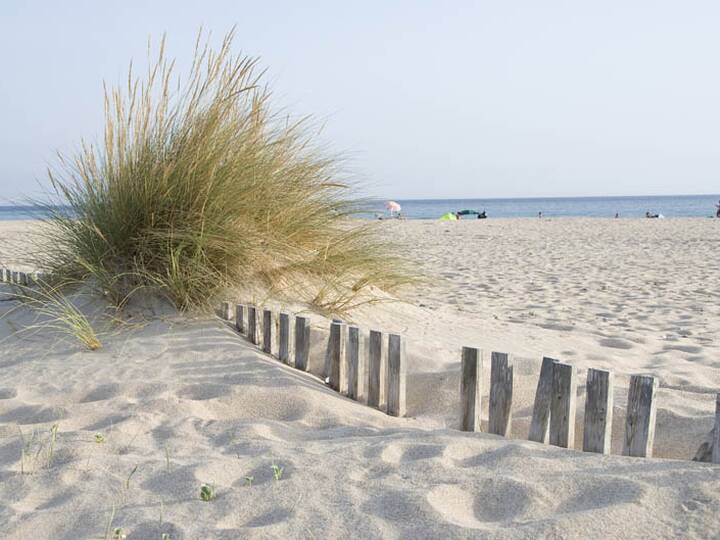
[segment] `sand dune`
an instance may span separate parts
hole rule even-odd
[[[144,309],[144,325],[106,329],[101,350],[90,353],[46,330],[18,336],[34,319],[22,309],[0,321],[0,529],[7,538],[103,538],[114,508],[113,527],[122,526],[130,538],[223,538],[260,537],[519,538],[714,537],[720,535],[720,467],[688,461],[711,426],[718,375],[718,292],[717,224],[710,220],[620,221],[576,220],[495,220],[441,224],[428,222],[383,223],[389,234],[410,241],[424,271],[443,277],[426,283],[405,302],[369,307],[352,314],[358,325],[403,333],[409,350],[408,418],[396,419],[333,393],[315,375],[301,373],[262,354],[219,320],[178,318],[165,308]],[[554,355],[579,367],[581,382],[587,367],[611,368],[617,373],[613,453],[619,453],[628,377],[635,373],[652,373],[661,380],[655,454],[666,460],[593,455],[526,442],[527,431],[541,354]],[[458,431],[459,349],[464,344],[513,353],[516,378],[512,439]],[[321,373],[324,319],[313,315],[316,332],[311,371]],[[213,484],[218,497],[210,502],[199,501],[201,484]],[[581,443],[584,388],[579,391],[577,439]],[[59,426],[52,459],[47,456],[53,424]],[[16,253],[5,243],[0,250],[5,259]],[[278,481],[273,477],[273,464],[284,469]],[[5,225],[0,225],[0,244],[7,238]]]

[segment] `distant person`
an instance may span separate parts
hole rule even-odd
[[[619,219],[619,214],[620,213],[616,212],[614,217],[617,219],[618,217]]]
[[[542,211],[539,211],[538,214],[538,218],[542,218],[543,216],[543,215]]]
[[[482,212],[478,214],[477,219],[486,219],[487,217],[486,212],[484,209]]]
[[[719,203],[715,205],[717,210],[716,211],[716,218],[720,218],[720,201],[717,202]]]
[[[659,218],[659,214],[651,214],[648,210],[646,213],[646,218]]]

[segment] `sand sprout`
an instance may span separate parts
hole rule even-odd
[[[148,47],[149,66],[144,76],[136,76],[131,64],[125,84],[105,91],[105,132],[101,144],[83,144],[77,154],[60,157],[58,165],[49,171],[54,195],[42,237],[47,248],[35,263],[57,276],[99,283],[107,298],[126,299],[134,291],[153,288],[182,310],[205,308],[221,288],[253,283],[284,295],[308,301],[327,311],[341,311],[354,306],[354,299],[379,291],[388,291],[412,280],[393,247],[379,238],[370,224],[352,219],[363,207],[353,184],[344,179],[339,160],[322,149],[310,118],[297,119],[270,110],[270,94],[256,59],[232,53],[232,31],[215,50],[200,33],[187,77],[176,76],[175,62],[167,58],[164,38],[155,53]]]

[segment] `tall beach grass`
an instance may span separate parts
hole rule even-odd
[[[352,184],[342,180],[341,162],[321,148],[310,118],[295,119],[272,111],[269,92],[256,59],[232,53],[232,31],[216,50],[199,34],[188,77],[176,77],[174,62],[166,57],[164,38],[155,54],[148,47],[149,69],[138,78],[131,67],[125,84],[105,90],[105,132],[101,144],[83,144],[74,155],[60,156],[58,166],[49,172],[54,196],[46,208],[50,215],[40,237],[45,248],[33,263],[63,279],[93,280],[118,304],[138,290],[152,289],[168,297],[180,310],[204,309],[220,290],[243,285],[259,285],[279,294],[307,301],[328,312],[340,312],[373,297],[373,291],[390,290],[414,280],[395,247],[380,239],[372,224],[352,219],[363,206]]]

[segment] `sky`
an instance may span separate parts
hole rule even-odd
[[[331,150],[347,156],[347,172],[363,183],[367,195],[391,198],[455,198],[691,194],[720,193],[720,2],[644,0],[604,1],[360,1],[140,1],[17,1],[0,3],[0,205],[39,195],[47,188],[46,171],[58,152],[72,152],[82,139],[97,141],[102,132],[102,83],[116,84],[124,80],[130,59],[141,63],[146,56],[147,40],[167,33],[169,55],[177,58],[180,69],[187,66],[199,27],[212,32],[216,41],[236,24],[235,51],[260,57],[277,106],[295,114],[311,114],[324,123],[323,140]]]

